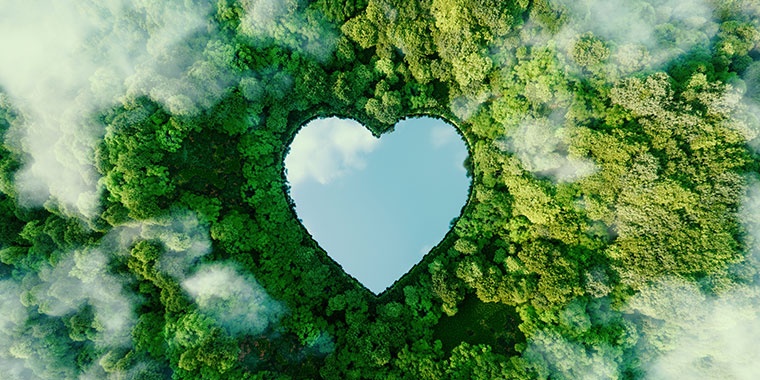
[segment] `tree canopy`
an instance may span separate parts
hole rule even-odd
[[[37,124],[45,122],[0,74],[0,128],[5,136],[0,155],[0,368],[12,378],[335,379],[503,379],[646,378],[649,370],[670,371],[663,359],[705,335],[690,336],[682,321],[700,309],[700,302],[755,313],[749,324],[760,320],[750,304],[756,293],[758,234],[757,212],[760,57],[760,4],[753,0],[697,1],[434,0],[430,1],[358,0],[219,0],[210,5],[192,1],[164,6],[147,0],[135,6],[82,6],[96,28],[113,28],[109,34],[88,34],[88,47],[120,46],[139,59],[133,67],[101,66],[65,106],[56,143],[43,150],[67,167],[91,167],[81,178],[97,195],[97,213],[77,213],[77,206],[90,201],[84,194],[73,204],[54,187],[43,189],[33,180],[43,153],[34,149]],[[343,272],[315,242],[295,216],[282,163],[297,129],[313,118],[337,115],[358,120],[379,136],[403,118],[422,114],[443,118],[455,124],[469,146],[468,168],[473,178],[469,201],[443,241],[391,288],[377,297]],[[715,355],[702,374],[734,377],[738,359]],[[63,121],[72,119],[96,131],[86,138]],[[125,58],[104,48],[92,62]],[[118,90],[117,96],[106,97],[92,88]],[[633,25],[620,32],[613,24],[622,19]],[[75,106],[99,95],[91,107]],[[669,310],[664,299],[678,304]]]

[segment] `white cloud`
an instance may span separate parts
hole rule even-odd
[[[649,379],[755,379],[760,371],[760,352],[757,348],[757,343],[760,339],[760,284],[756,281],[760,264],[760,183],[755,179],[749,179],[740,211],[738,215],[746,232],[745,241],[748,248],[748,259],[734,269],[735,273],[746,282],[724,284],[716,290],[716,294],[705,294],[696,283],[673,277],[664,278],[646,286],[630,300],[624,310],[636,324],[639,337],[638,356]]]
[[[559,126],[557,121],[546,118],[538,119],[528,118],[522,122],[518,128],[507,136],[506,139],[497,143],[501,149],[512,153],[519,159],[526,170],[541,176],[547,176],[558,182],[571,182],[593,174],[597,169],[593,162],[588,159],[574,156],[568,152],[568,145],[564,135],[565,129]]]
[[[757,348],[757,342],[760,338],[760,289],[756,286],[738,286],[715,297],[704,295],[696,285],[679,279],[665,279],[645,288],[629,302],[628,311],[637,315],[641,337],[639,355],[650,379],[754,379],[760,371],[760,352]]]
[[[297,0],[241,0],[244,11],[240,26],[241,31],[250,36],[264,39],[269,38],[273,39],[278,43],[289,48],[312,56],[322,61],[328,60],[336,46],[338,38],[338,34],[334,27],[328,23],[321,14],[312,9],[303,9]]]
[[[87,336],[105,356],[114,356],[133,345],[131,333],[137,320],[135,309],[144,300],[129,292],[133,278],[112,272],[111,261],[114,257],[128,255],[134,244],[141,240],[159,241],[165,246],[165,252],[159,259],[159,269],[183,281],[196,263],[197,259],[211,251],[207,227],[199,223],[193,214],[184,213],[157,220],[141,221],[115,227],[98,242],[97,246],[83,248],[66,254],[54,265],[45,264],[39,273],[26,273],[22,280],[8,279],[0,280],[0,370],[4,378],[17,379],[106,378],[102,360],[97,360],[81,373],[75,360],[76,353],[66,346],[65,331],[54,332],[64,337],[51,345],[50,334],[36,335],[30,331],[37,327],[29,325],[28,318],[35,318],[39,314],[51,318],[33,321],[44,326],[54,326],[47,323],[57,318],[67,319],[87,304],[91,309],[95,334]],[[250,295],[259,285],[241,283],[241,277],[228,276],[227,288],[233,286],[239,294]],[[109,374],[114,378],[128,377],[132,374],[151,371],[144,363],[137,362],[120,374]],[[254,301],[258,298],[248,296],[241,301]]]
[[[97,196],[97,176],[92,164],[80,164],[88,161],[98,134],[86,117],[98,105],[89,89],[89,78],[97,66],[92,57],[78,54],[93,25],[91,20],[81,17],[75,3],[70,1],[48,2],[32,6],[27,3],[3,2],[0,6],[0,35],[0,49],[4,52],[0,57],[0,86],[11,95],[12,99],[26,116],[25,134],[22,143],[26,152],[31,154],[31,158],[17,176],[17,187],[22,203],[40,205],[52,195],[65,204],[91,216]]]
[[[125,255],[129,253],[129,249],[141,240],[160,242],[163,246],[164,250],[157,263],[157,269],[175,278],[180,281],[184,279],[200,258],[211,252],[211,243],[207,226],[201,224],[196,215],[190,212],[176,212],[166,218],[139,221],[121,225],[112,229],[101,241],[101,249],[112,254]]]
[[[96,343],[102,346],[116,347],[127,346],[131,341],[130,331],[135,322],[133,311],[133,300],[125,295],[123,280],[108,272],[108,259],[104,253],[98,249],[85,249],[72,253],[54,267],[41,271],[39,276],[43,282],[34,289],[40,305],[39,310],[47,315],[56,316],[63,316],[76,311],[86,302],[93,307],[95,314],[95,321],[99,328]]]
[[[551,330],[539,330],[529,338],[528,346],[523,355],[538,372],[540,377],[545,378],[549,376],[564,379],[619,379],[618,363],[620,360],[619,353],[610,346],[603,344],[599,344],[592,349],[587,349],[584,345],[574,342]]]
[[[615,66],[625,74],[638,70],[644,67],[658,66],[667,62],[699,44],[708,43],[717,31],[717,24],[713,19],[713,8],[705,0],[665,0],[661,1],[645,0],[638,1],[622,0],[552,0],[555,6],[562,6],[568,8],[570,17],[569,22],[557,37],[561,45],[572,43],[577,35],[590,32],[612,43],[611,60],[615,62]]]
[[[366,164],[362,156],[376,149],[380,141],[368,130],[355,121],[334,118],[316,119],[309,123],[299,131],[290,147],[290,151],[285,160],[285,166],[287,170],[287,178],[292,186],[309,180],[314,180],[323,185],[353,170],[362,170]]]
[[[182,286],[194,299],[201,311],[210,315],[233,335],[246,334],[260,334],[271,324],[276,322],[282,315],[284,308],[277,302],[270,298],[266,292],[255,280],[252,276],[244,276],[231,267],[220,264],[210,264],[202,267],[192,276],[182,282]]]
[[[29,316],[29,311],[20,301],[22,289],[17,282],[10,280],[0,280],[0,312],[0,369],[5,377],[12,379],[37,379],[27,367],[26,362],[29,358],[19,357],[22,355],[16,355],[12,352],[18,352],[18,337],[24,333],[26,323]]]
[[[109,272],[107,256],[99,248],[86,248],[66,255],[54,266],[44,266],[39,274],[27,273],[23,279],[0,280],[0,369],[3,379],[49,379],[76,378],[77,373],[76,352],[72,351],[66,340],[67,330],[49,330],[60,325],[53,321],[59,318],[66,320],[86,305],[91,307],[93,320],[88,328],[93,329],[95,335],[87,334],[99,350],[108,351],[131,347],[132,341],[131,332],[136,321],[134,310],[138,298],[125,292],[128,279]],[[33,332],[39,328],[46,332],[40,334]]]
[[[23,116],[12,135],[18,137],[11,142],[28,156],[16,176],[16,188],[21,204],[39,207],[52,198],[68,214],[91,218],[98,212],[100,194],[99,175],[94,165],[95,149],[105,131],[95,116],[105,108],[113,106],[125,96],[148,96],[161,103],[173,114],[191,114],[212,105],[223,95],[234,76],[225,63],[225,50],[207,26],[206,18],[212,8],[198,3],[186,3],[113,0],[106,1],[45,0],[33,2],[0,2],[0,51],[0,90],[7,92],[13,105]]]

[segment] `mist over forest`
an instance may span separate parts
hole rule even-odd
[[[760,367],[760,204],[760,2],[753,0],[514,0],[226,0],[208,1],[47,0],[32,2],[0,2],[0,264],[0,371],[7,379],[391,379],[672,379],[695,378],[753,379]],[[469,199],[447,236],[388,290],[376,296],[334,262],[297,219],[282,165],[295,135],[308,120],[333,116],[356,120],[380,137],[403,119],[423,115],[441,118],[456,126],[470,149],[466,170],[473,176]],[[356,136],[337,155],[373,150],[371,140]],[[333,175],[315,163],[294,177],[327,180]]]

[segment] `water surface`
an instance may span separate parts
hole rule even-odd
[[[423,117],[403,120],[397,124],[394,132],[384,134],[380,139],[374,138],[367,129],[354,121],[335,118],[316,119],[303,127],[296,136],[285,159],[286,175],[291,187],[290,194],[295,203],[298,217],[321,247],[351,275],[376,294],[382,292],[405,273],[439,242],[450,228],[450,222],[459,215],[466,201],[470,182],[463,164],[468,153],[465,144],[452,125],[438,119]]]

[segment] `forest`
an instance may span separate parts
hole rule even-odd
[[[0,315],[0,370],[7,379],[669,379],[696,378],[748,379],[760,372],[760,126],[760,0],[308,0],[60,1],[0,2],[0,44]],[[468,170],[473,178],[468,201],[447,236],[391,288],[377,296],[344,272],[297,221],[282,163],[297,130],[311,119],[333,116],[357,120],[378,136],[390,131],[399,120],[418,115],[442,118],[455,125],[469,146]]]

